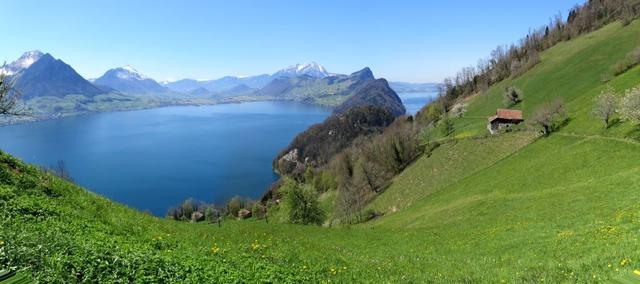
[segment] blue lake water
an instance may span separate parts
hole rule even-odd
[[[402,101],[406,109],[407,113],[413,115],[418,112],[421,108],[431,101],[436,98],[438,92],[415,92],[411,93],[398,93],[398,94]]]
[[[167,209],[190,197],[208,202],[221,203],[236,195],[258,198],[277,177],[272,171],[271,162],[274,156],[291,141],[294,136],[311,125],[323,121],[330,113],[329,109],[287,102],[253,102],[249,103],[206,106],[191,106],[171,107],[134,111],[92,114],[53,120],[0,127],[0,149],[31,163],[44,166],[54,165],[62,159],[76,183],[116,201],[141,210],[149,210],[156,215],[164,215]],[[413,93],[409,95],[401,94],[409,113],[416,111],[429,100]]]

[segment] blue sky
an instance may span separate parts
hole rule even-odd
[[[0,46],[0,61],[12,61],[28,50],[39,49],[65,61],[87,78],[98,77],[108,69],[129,64],[157,80],[188,78],[216,78],[227,75],[252,75],[272,72],[298,62],[315,61],[325,66],[330,72],[349,73],[369,66],[376,76],[395,81],[437,82],[484,57],[499,44],[508,44],[525,35],[529,29],[541,26],[560,11],[564,17],[570,8],[584,0],[515,0],[379,1],[332,0],[313,1],[291,0],[276,1],[260,0],[197,1],[193,0],[173,1],[129,0],[75,1],[3,0],[0,33],[3,42]]]

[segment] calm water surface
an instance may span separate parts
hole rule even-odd
[[[291,141],[294,136],[311,125],[323,121],[330,113],[329,109],[287,102],[252,102],[252,103],[200,106],[170,107],[145,110],[84,115],[55,120],[0,127],[0,149],[31,163],[46,166],[53,165],[62,160],[76,182],[89,189],[121,203],[142,210],[149,210],[156,215],[164,215],[167,209],[190,197],[209,202],[222,202],[236,195],[258,198],[277,177],[272,171],[271,162],[274,156]],[[428,101],[429,93],[400,94],[409,113],[414,113]]]

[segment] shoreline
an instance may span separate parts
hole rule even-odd
[[[24,117],[27,119],[23,119],[8,121],[0,121],[0,127],[25,124],[30,123],[61,119],[86,115],[106,113],[112,113],[144,110],[184,106],[210,106],[230,104],[237,104],[257,102],[290,102],[326,108],[332,111],[333,107],[326,105],[301,101],[275,98],[276,97],[255,97],[255,99],[247,97],[239,97],[234,98],[224,98],[220,99],[212,98],[196,98],[196,100],[204,100],[201,102],[195,102],[185,98],[184,101],[178,101],[174,103],[162,103],[151,105],[127,108],[116,108],[109,110],[101,110],[72,113],[51,114],[47,116],[40,116],[38,117],[27,114],[19,116],[13,118]]]

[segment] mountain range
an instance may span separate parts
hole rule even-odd
[[[160,83],[144,75],[131,66],[127,66],[110,69],[99,78],[87,80],[77,73],[71,66],[49,54],[35,50],[24,53],[21,57],[0,69],[0,73],[10,76],[15,83],[14,87],[26,99],[38,97],[57,97],[62,98],[67,95],[82,95],[90,98],[96,95],[109,93],[129,95],[163,95],[167,94],[217,98],[248,96],[267,99],[290,100],[335,107],[344,102],[358,90],[376,80],[368,67],[349,75],[330,73],[321,65],[315,62],[292,65],[270,74],[243,77],[227,76],[213,80],[205,80],[183,79],[178,81]],[[430,84],[417,84],[398,82],[387,83],[385,80],[383,84],[379,82],[376,89],[392,94],[388,91],[417,91],[432,90],[438,85]],[[400,112],[396,105],[395,111]]]

